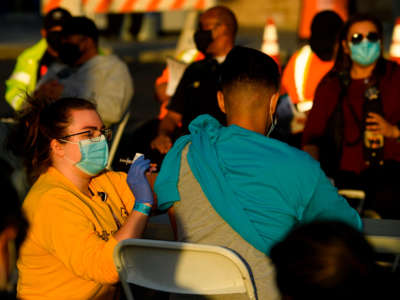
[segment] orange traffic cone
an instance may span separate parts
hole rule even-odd
[[[279,67],[280,65],[280,61],[279,63],[280,58],[279,53],[280,51],[277,36],[277,31],[275,23],[272,18],[268,18],[266,23],[263,36],[263,41],[261,51],[266,54],[272,57],[278,65]]]
[[[400,64],[400,17],[398,17],[395,24],[392,37],[392,41],[389,52],[389,59],[395,61]]]

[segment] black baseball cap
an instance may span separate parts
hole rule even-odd
[[[66,20],[72,18],[72,16],[68,10],[59,7],[52,10],[48,12],[45,16],[43,20],[43,25],[44,29],[49,30],[54,27],[59,26],[63,26]]]
[[[66,20],[66,21],[63,26],[62,32],[63,36],[68,36],[77,34],[92,38],[96,43],[98,41],[99,33],[97,28],[94,22],[90,19],[86,17],[73,17]]]

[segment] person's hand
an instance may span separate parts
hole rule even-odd
[[[128,172],[127,181],[128,185],[135,197],[135,204],[146,204],[153,205],[153,194],[150,186],[145,174],[146,170],[150,168],[150,160],[146,159],[142,156],[133,162]]]
[[[51,80],[44,83],[35,91],[34,96],[40,99],[40,98],[53,99],[55,100],[60,98],[64,89],[64,86],[56,80]]]
[[[166,154],[172,146],[172,143],[171,138],[165,135],[158,135],[151,143],[151,148],[154,149],[158,150],[161,154]]]
[[[306,113],[302,112],[296,112],[295,114],[294,112],[293,118],[290,124],[291,132],[293,134],[297,134],[303,132],[304,130],[307,119],[307,117]]]
[[[366,129],[373,132],[377,134],[382,134],[384,137],[389,138],[397,138],[400,136],[400,132],[397,126],[391,124],[384,119],[381,115],[371,112],[367,115],[366,123],[372,123],[368,125],[367,124]]]
[[[157,100],[162,104],[166,104],[170,102],[169,101],[171,97],[166,94],[167,87],[167,83],[156,84],[155,86],[155,92]]]

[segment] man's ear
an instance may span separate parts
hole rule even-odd
[[[279,91],[275,93],[271,96],[270,103],[270,114],[271,116],[274,115],[275,111],[276,111],[276,107],[279,99],[279,95],[280,95]]]
[[[54,139],[52,139],[50,143],[50,145],[51,153],[52,153],[57,156],[62,157],[63,157],[65,153],[64,151],[64,147],[62,147],[62,145],[58,140]]]
[[[220,91],[217,91],[217,95],[218,105],[221,111],[226,114],[225,103],[224,96],[222,92],[222,91],[218,90]]]

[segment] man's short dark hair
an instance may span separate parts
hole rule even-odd
[[[361,232],[342,222],[337,221],[321,220],[301,225],[293,230],[280,242],[271,249],[270,257],[276,268],[276,278],[278,287],[283,295],[288,296],[292,299],[377,299],[370,296],[375,292],[375,287],[384,290],[377,282],[376,276],[379,272],[375,263],[375,257],[373,249],[368,243]]]
[[[99,36],[99,33],[97,28],[95,24],[91,19],[84,17],[72,17],[66,21],[63,27],[62,32],[63,36],[67,37],[68,36],[77,34],[92,38],[95,43],[97,44]]]
[[[220,88],[224,92],[231,88],[236,87],[242,83],[247,84],[251,84],[261,86],[268,89],[273,93],[275,93],[279,90],[280,84],[280,74],[278,66],[271,57],[257,50],[240,46],[236,46],[230,51],[222,65],[222,68],[220,78]]]

